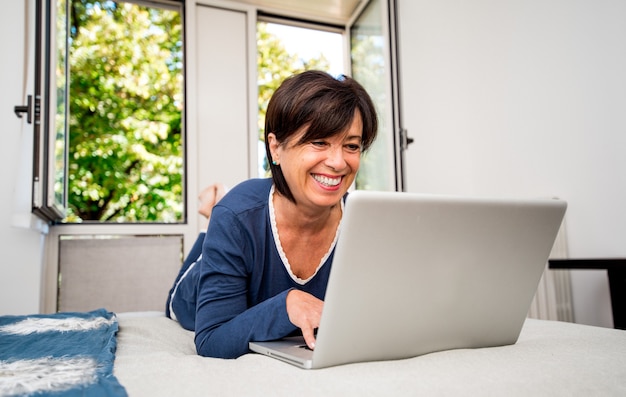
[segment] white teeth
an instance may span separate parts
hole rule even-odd
[[[324,185],[329,186],[334,186],[338,185],[341,181],[341,177],[333,178],[328,177],[319,175],[313,175],[314,179]]]

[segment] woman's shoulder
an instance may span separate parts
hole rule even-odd
[[[226,195],[217,204],[228,208],[232,211],[236,213],[253,209],[266,207],[268,203],[270,191],[273,183],[271,178],[256,178],[243,181],[228,191]]]
[[[228,195],[236,196],[239,198],[247,198],[253,200],[259,200],[267,201],[273,183],[271,178],[252,178],[239,183],[228,192]]]
[[[243,181],[234,186],[230,191],[244,191],[248,192],[263,191],[267,191],[268,195],[273,183],[272,178],[252,178]]]

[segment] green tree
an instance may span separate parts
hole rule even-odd
[[[182,218],[182,202],[183,152],[181,135],[183,98],[182,93],[182,27],[179,12],[150,8],[122,2],[84,0],[72,2],[72,21],[70,31],[69,145],[68,194],[69,213],[66,221],[77,222],[84,220],[125,222],[140,221],[176,222]]]

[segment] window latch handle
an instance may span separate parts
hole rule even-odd
[[[401,128],[400,131],[400,136],[401,148],[404,150],[408,149],[408,146],[414,142],[414,138],[408,136],[408,132],[405,128]]]
[[[32,95],[28,95],[27,98],[27,105],[18,105],[14,107],[14,111],[16,115],[18,118],[22,118],[22,114],[25,113],[27,114],[27,121],[30,125],[32,122]]]

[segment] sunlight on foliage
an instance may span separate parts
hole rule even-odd
[[[183,190],[182,185],[184,165],[182,139],[183,82],[182,77],[182,33],[181,16],[179,12],[153,8],[122,2],[84,0],[72,2],[72,17],[70,29],[69,150],[71,154],[68,170],[68,191],[69,211],[66,221],[73,222],[87,221],[130,222],[144,221],[179,222],[183,216]]]

